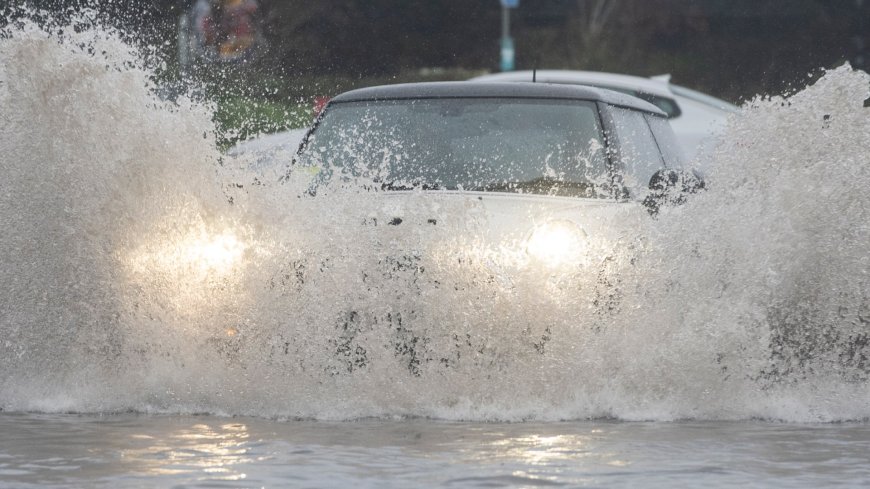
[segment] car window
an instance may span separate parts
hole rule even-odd
[[[645,113],[645,117],[655,138],[665,162],[666,166],[674,168],[680,168],[686,166],[686,160],[682,146],[678,142],[674,133],[668,121],[661,117]]]
[[[646,189],[651,178],[654,173],[665,166],[661,153],[651,130],[642,112],[617,107],[611,109],[613,123],[619,145],[619,151],[620,161],[623,173],[623,182],[628,190],[633,194]]]
[[[596,104],[584,101],[495,98],[444,98],[407,100],[349,102],[331,105],[299,155],[300,164],[319,166],[325,178],[331,178],[336,170],[346,176],[359,176],[379,182],[393,190],[414,187],[533,193],[595,197],[602,193],[606,164],[602,131]]]

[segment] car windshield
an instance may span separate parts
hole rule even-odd
[[[368,178],[391,191],[415,188],[453,190],[492,191],[592,197],[606,196],[604,141],[596,104],[586,101],[508,98],[440,98],[430,99],[345,102],[331,105],[302,149],[298,160],[299,164],[319,167],[322,180],[337,176]]]

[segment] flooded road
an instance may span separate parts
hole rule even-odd
[[[92,416],[0,415],[0,487],[349,487],[623,487],[774,486],[803,487],[860,486],[870,481],[870,428],[865,424],[801,425],[754,422],[704,422],[642,423],[599,421],[564,423],[455,423],[419,420],[359,421],[346,423],[278,421],[247,418],[123,415]]]

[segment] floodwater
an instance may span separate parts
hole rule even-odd
[[[529,233],[555,216],[552,206],[525,206],[517,217],[515,238],[492,241],[489,228],[509,220],[512,207],[467,195],[440,198],[420,191],[391,199],[353,183],[306,194],[312,176],[281,163],[269,168],[219,153],[210,105],[189,99],[163,100],[141,53],[112,31],[90,26],[48,31],[25,20],[0,34],[0,462],[0,486],[409,486],[483,486],[864,485],[867,478],[870,406],[870,134],[868,75],[844,65],[787,98],[755,99],[732,121],[715,155],[706,163],[708,190],[650,220],[632,203],[571,208],[584,217],[586,242],[574,261],[556,270],[532,259],[522,246]]]
[[[419,420],[365,420],[352,422],[272,421],[254,418],[223,418],[208,416],[111,415],[107,416],[9,415],[0,417],[0,487],[454,487],[610,487],[749,486],[800,487],[861,486],[870,481],[870,428],[865,424],[806,425],[753,422],[699,422],[653,423],[602,421],[546,423],[462,423]]]

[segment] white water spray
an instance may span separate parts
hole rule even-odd
[[[328,190],[313,198],[302,196],[310,177],[298,171],[282,183],[283,167],[252,176],[241,161],[223,158],[215,148],[210,107],[183,99],[171,104],[155,96],[148,69],[140,68],[136,52],[109,33],[93,29],[61,38],[26,23],[0,38],[0,228],[0,405],[4,410],[194,412],[337,419],[408,416],[487,420],[615,418],[630,419],[739,419],[755,417],[803,421],[861,419],[870,416],[868,380],[868,206],[870,122],[862,102],[867,98],[868,76],[843,66],[789,99],[756,100],[733,122],[713,161],[707,192],[642,223],[608,222],[612,237],[590,236],[590,261],[562,274],[524,264],[522,256],[486,242],[483,230],[494,218],[472,199],[441,201],[418,194],[393,201],[359,187]],[[389,225],[383,218],[401,217],[401,225]]]

